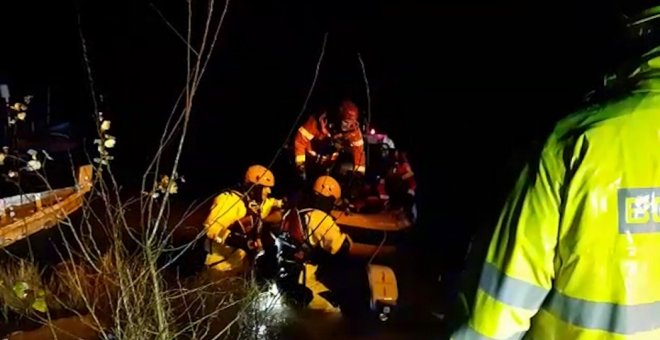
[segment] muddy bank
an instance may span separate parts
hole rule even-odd
[[[6,340],[82,340],[93,340],[100,339],[98,331],[93,325],[93,320],[88,316],[80,317],[76,316],[52,321],[50,324],[31,331],[19,331],[11,333]]]

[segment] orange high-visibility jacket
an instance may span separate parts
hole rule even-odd
[[[362,133],[359,129],[354,129],[354,130],[342,133],[341,136],[343,140],[344,147],[349,147],[353,157],[354,165],[354,171],[359,172],[363,174],[366,172],[366,159],[364,147],[364,141]]]
[[[407,193],[413,196],[415,195],[416,187],[416,183],[412,169],[408,162],[400,162],[395,165],[391,170],[393,175],[401,178],[405,184],[407,188]],[[379,194],[382,199],[389,199],[389,196],[386,191],[386,179],[382,178],[379,182],[377,189]]]
[[[305,123],[300,126],[294,138],[294,147],[295,163],[297,167],[304,164],[306,159],[306,155],[316,156],[317,152],[313,149],[312,140],[322,140],[329,137],[328,132],[323,132],[319,122],[314,116],[310,116]]]

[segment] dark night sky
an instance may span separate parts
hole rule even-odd
[[[189,192],[198,195],[212,193],[237,180],[250,162],[268,162],[285,137],[302,104],[311,82],[324,33],[329,32],[328,47],[311,105],[322,105],[348,94],[364,109],[366,102],[357,52],[364,57],[371,87],[373,123],[389,132],[400,146],[410,149],[420,184],[421,208],[433,229],[472,228],[489,220],[499,208],[503,190],[508,190],[520,164],[508,162],[576,104],[580,97],[599,81],[599,73],[615,59],[608,35],[611,29],[607,10],[595,7],[596,1],[569,1],[520,5],[513,1],[487,2],[443,1],[443,5],[409,1],[232,1],[225,26],[199,93],[182,172],[187,175]],[[104,110],[112,119],[114,133],[118,136],[117,167],[139,168],[150,151],[183,82],[185,47],[146,1],[129,1],[81,1],[81,26],[87,39],[98,92],[105,96]],[[71,1],[24,1],[16,1],[14,10],[2,9],[0,15],[13,17],[2,21],[3,51],[0,74],[16,84],[42,89],[51,85],[53,116],[87,123],[89,94],[81,57],[75,4]],[[184,29],[186,3],[181,0],[154,1],[175,26]],[[474,209],[486,209],[480,220],[467,220],[462,216],[474,216]],[[125,171],[126,180],[136,177]],[[430,207],[439,215],[426,213]]]

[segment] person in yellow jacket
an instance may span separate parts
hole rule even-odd
[[[233,190],[228,190],[218,195],[214,200],[209,214],[204,223],[207,239],[207,250],[206,265],[216,271],[227,274],[240,274],[249,270],[250,258],[262,248],[259,237],[262,220],[268,216],[274,208],[281,208],[284,201],[269,197],[272,188],[275,184],[275,179],[273,173],[263,165],[252,165],[246,171],[241,191]]]
[[[649,46],[633,68],[619,80],[628,90],[561,120],[545,143],[539,158],[524,169],[501,215],[488,249],[473,302],[467,302],[468,319],[449,336],[455,340],[478,339],[607,340],[622,339],[660,339],[660,46],[656,40],[656,46]],[[656,7],[631,20],[629,26],[634,33],[646,34],[659,28],[660,8]]]
[[[278,255],[280,266],[280,272],[278,286],[296,302],[310,309],[323,312],[334,313],[340,312],[338,301],[328,284],[336,278],[338,273],[334,271],[333,260],[339,260],[350,253],[352,242],[349,236],[342,232],[330,213],[335,203],[341,199],[341,188],[339,183],[333,178],[329,176],[319,176],[313,185],[313,198],[309,208],[288,210],[283,217],[283,225],[278,240]],[[304,295],[311,292],[310,296]]]

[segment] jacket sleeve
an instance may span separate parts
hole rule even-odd
[[[551,288],[554,275],[554,259],[559,230],[561,198],[560,194],[565,172],[561,148],[550,139],[546,144],[537,165],[530,164],[523,171],[501,214],[490,242],[485,261],[481,270],[478,287],[467,323],[462,325],[452,336],[452,340],[483,339],[520,339],[530,327],[530,320],[537,312]]]
[[[225,241],[229,233],[229,227],[234,223],[246,215],[246,208],[239,196],[231,193],[223,193],[216,197],[204,225],[208,238],[214,240],[218,237]]]
[[[377,190],[380,199],[385,200],[389,199],[389,196],[386,190],[385,179],[383,178],[381,178],[378,183],[377,186]]]
[[[272,197],[268,197],[262,204],[260,217],[263,219],[267,218],[271,213],[273,210],[273,208],[281,208],[283,204],[283,202],[281,199],[277,199]]]
[[[342,231],[331,216],[319,210],[313,210],[307,214],[307,229],[310,234],[309,241],[312,246],[317,246],[334,255],[339,252],[347,237]]]
[[[404,173],[402,174],[402,178],[405,182],[408,188],[408,193],[414,196],[415,194],[416,187],[416,183],[414,175],[414,173],[409,163],[405,163],[404,168]]]
[[[304,124],[299,127],[294,137],[294,148],[295,162],[296,166],[304,165],[306,158],[306,151],[311,148],[311,142],[314,137],[314,131],[310,131],[312,126],[311,127],[312,120],[310,119]]]

